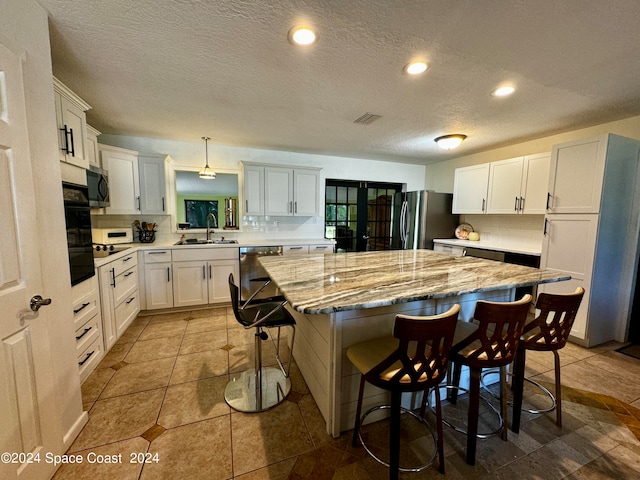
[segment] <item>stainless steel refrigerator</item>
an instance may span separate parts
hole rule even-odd
[[[454,238],[456,228],[459,224],[459,216],[451,213],[453,195],[448,193],[439,193],[431,191],[413,191],[394,194],[391,231],[392,235],[391,246],[395,249],[433,249],[433,238]]]

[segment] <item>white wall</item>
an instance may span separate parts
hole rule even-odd
[[[44,392],[49,401],[58,403],[59,417],[63,433],[68,433],[83,415],[73,324],[72,305],[60,169],[58,158],[57,135],[47,14],[35,0],[2,0],[0,19],[0,34],[2,41],[15,51],[22,53],[26,103],[27,125],[36,198],[37,222],[41,229],[40,254],[44,291],[38,293],[53,300],[42,320],[48,322],[50,347],[52,355],[56,392]]]
[[[242,147],[217,145],[209,141],[209,164],[214,170],[228,172],[241,170],[241,162],[311,167],[321,168],[320,181],[320,206],[324,205],[324,187],[326,179],[338,179],[388,182],[405,184],[408,191],[424,189],[425,166],[351,158]],[[288,238],[324,238],[324,220],[321,206],[321,215],[317,217],[243,217],[241,234],[243,239],[265,238],[269,239]],[[103,134],[99,138],[100,143],[131,149],[141,153],[166,154],[171,156],[173,165],[188,167],[204,167],[204,142],[187,142],[139,137],[107,135]],[[124,226],[131,224],[131,218],[114,218],[114,215],[96,219],[96,224],[101,227]],[[170,220],[161,217],[150,220],[159,223],[158,239],[175,236],[171,231],[173,226]],[[230,231],[228,237],[234,237]]]
[[[453,186],[454,172],[456,168],[506,159],[524,155],[549,152],[555,144],[592,137],[604,133],[611,133],[632,138],[640,139],[640,116],[614,122],[606,123],[591,127],[549,136],[496,149],[470,155],[458,157],[454,159],[426,166],[425,173],[425,188],[445,192],[453,192]]]

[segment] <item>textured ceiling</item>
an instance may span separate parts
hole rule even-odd
[[[104,133],[196,141],[206,134],[216,143],[426,164],[503,145],[640,114],[640,7],[637,0],[594,1],[580,0],[485,0],[481,1],[435,0],[238,0],[38,0],[49,12],[54,74],[91,105],[87,121]],[[312,47],[296,48],[286,41],[289,28],[306,21],[319,31],[320,41]],[[441,151],[432,140],[446,133],[464,133],[469,137],[454,153]],[[431,68],[416,79],[402,73],[402,67],[412,59],[425,59]],[[490,92],[505,81],[519,88],[511,98],[491,98]],[[366,127],[352,122],[368,111],[382,116]]]

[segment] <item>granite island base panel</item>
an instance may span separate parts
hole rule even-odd
[[[471,319],[477,300],[512,301],[515,297],[515,288],[569,280],[568,275],[552,270],[543,270],[470,257],[460,257],[427,250],[366,252],[326,256],[314,255],[299,259],[265,257],[260,260],[289,303],[287,307],[295,317],[297,324],[294,357],[326,422],[327,432],[335,437],[353,427],[359,380],[359,373],[346,358],[346,350],[352,344],[391,333],[395,314],[430,315],[444,312],[455,303],[462,305],[459,318],[467,321]],[[363,412],[375,405],[388,403],[387,392],[368,386],[363,401]],[[418,404],[421,393],[403,396],[403,406],[410,408]],[[371,421],[381,418],[370,415]]]

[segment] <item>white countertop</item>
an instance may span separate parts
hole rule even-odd
[[[475,241],[456,239],[434,239],[434,243],[463,247],[468,247],[489,250],[500,251],[520,254],[541,256],[542,247],[541,242],[537,242],[532,240],[483,240],[482,237],[479,241]]]

